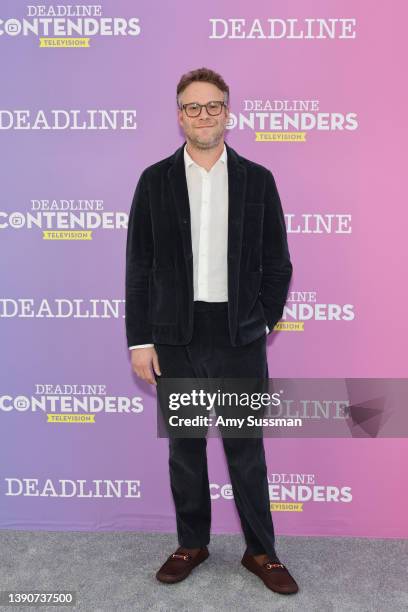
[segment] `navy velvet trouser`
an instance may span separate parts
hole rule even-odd
[[[212,302],[195,301],[193,337],[188,345],[177,346],[164,344],[155,344],[161,370],[161,377],[178,378],[252,378],[268,378],[268,368],[266,352],[266,333],[248,345],[236,347],[231,346],[229,334],[227,302]],[[270,507],[266,462],[262,437],[246,438],[231,438],[223,437],[222,441],[229,471],[234,498],[249,554],[267,553],[271,559],[276,558],[274,530]],[[169,460],[170,482],[175,506],[179,546],[190,548],[202,547],[210,542],[211,504],[207,466],[207,438],[174,438],[169,438]]]

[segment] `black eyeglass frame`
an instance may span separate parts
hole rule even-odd
[[[213,100],[206,103],[207,104],[202,104],[195,102],[180,105],[180,109],[185,111],[186,115],[191,118],[195,118],[200,116],[202,111],[202,107],[206,107],[207,114],[210,116],[218,116],[221,114],[222,110],[223,107],[227,107],[227,104],[223,101],[217,100]],[[187,112],[186,107],[190,105],[194,104],[200,107],[200,112],[196,115],[191,116]],[[219,112],[215,114],[211,114],[208,109],[208,105],[213,103],[215,102],[221,105],[220,107],[220,111]]]

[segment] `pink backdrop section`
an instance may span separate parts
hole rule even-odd
[[[321,113],[354,113],[357,130],[307,130],[305,142],[256,142],[254,130],[231,128],[226,135],[227,142],[241,154],[268,167],[274,173],[284,210],[296,225],[306,215],[350,215],[351,233],[288,233],[294,272],[290,291],[314,292],[317,304],[352,304],[353,320],[305,320],[303,331],[276,331],[267,342],[270,377],[406,377],[407,287],[403,274],[406,264],[407,207],[403,198],[406,127],[405,33],[406,7],[396,2],[385,21],[383,8],[347,2],[270,2],[222,4],[209,0],[197,9],[189,3],[141,2],[102,2],[102,16],[139,17],[140,36],[91,36],[89,49],[40,48],[37,36],[0,36],[1,110],[27,109],[34,117],[38,110],[136,109],[137,130],[0,130],[1,223],[13,213],[27,214],[34,199],[100,199],[106,211],[128,213],[136,182],[144,167],[171,154],[184,141],[176,121],[175,90],[181,73],[206,65],[221,73],[231,88],[231,113],[244,113],[245,100],[317,100]],[[123,314],[126,227],[95,230],[89,241],[42,240],[42,230],[1,226],[1,278],[0,327],[2,355],[0,390],[0,528],[175,531],[174,510],[168,481],[167,440],[157,439],[155,393],[132,374],[126,342]],[[271,494],[272,511],[277,534],[400,537],[408,536],[406,516],[408,441],[397,439],[265,439]],[[129,399],[140,397],[141,413],[100,412],[90,424],[49,423],[43,412],[19,409],[18,399],[44,395],[37,385],[83,385],[104,385],[106,396]],[[211,19],[241,18],[247,20],[314,18],[355,18],[355,39],[211,39]],[[104,299],[119,304],[118,314],[95,318],[6,316],[5,299],[55,303],[55,299],[82,300]],[[39,491],[47,481],[84,480],[90,488],[94,480],[137,481],[139,497],[72,497],[14,494],[25,479],[35,479]],[[213,532],[238,533],[240,528],[233,501],[228,493],[229,477],[219,439],[208,441],[209,473],[213,496]],[[296,509],[292,510],[282,488],[271,484],[291,476],[309,481],[309,492],[320,486],[315,498],[302,500],[298,484],[294,490]],[[6,1],[0,9],[0,20],[26,17],[26,5]],[[330,501],[329,491],[340,491],[335,501]],[[293,320],[286,310],[282,321]],[[12,400],[14,409],[3,409]]]

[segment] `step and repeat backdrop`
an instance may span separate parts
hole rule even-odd
[[[294,273],[283,317],[267,341],[270,378],[402,378],[406,377],[407,287],[405,279],[407,210],[403,186],[406,106],[404,4],[395,2],[388,8],[349,1],[227,2],[104,1],[96,4],[2,2],[0,8],[0,187],[0,341],[0,528],[46,530],[120,530],[176,532],[175,517],[168,475],[168,440],[157,436],[156,391],[133,375],[125,333],[125,251],[128,216],[135,187],[143,168],[172,154],[185,140],[177,124],[176,85],[183,73],[207,66],[220,73],[229,85],[231,118],[225,140],[239,153],[272,170],[284,210]],[[272,513],[277,534],[400,537],[408,536],[406,516],[408,443],[404,437],[363,435],[354,437],[265,438]],[[208,450],[214,533],[240,533],[240,527],[220,438],[210,438]],[[340,406],[348,400],[341,395],[324,403],[306,401],[292,411],[310,420],[345,416]]]

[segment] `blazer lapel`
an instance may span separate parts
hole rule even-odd
[[[246,168],[240,161],[236,151],[225,143],[227,152],[228,177],[228,294],[230,298],[236,294],[238,290],[241,253],[246,181]],[[183,254],[186,260],[192,260],[191,217],[184,160],[184,144],[174,153],[171,166],[168,171],[168,176],[171,189],[176,216],[182,239]],[[232,318],[237,316],[235,299],[230,306]],[[192,285],[192,261],[187,267]]]
[[[170,185],[172,192],[174,206],[178,223],[181,233],[183,250],[185,258],[192,257],[191,221],[189,200],[184,161],[184,147],[186,142],[173,154],[173,161],[168,171],[168,176]]]
[[[238,279],[242,242],[243,225],[246,179],[246,169],[244,165],[240,163],[237,153],[230,146],[226,144],[228,169],[228,265],[229,277],[233,275],[232,281],[234,286],[238,287]]]

